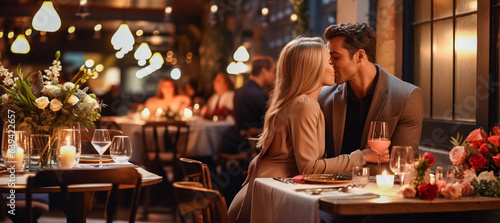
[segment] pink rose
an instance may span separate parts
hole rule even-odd
[[[443,190],[444,197],[447,198],[455,199],[461,196],[462,192],[462,187],[460,183],[458,182],[456,182],[452,184],[451,183],[446,185],[446,186]]]
[[[477,178],[477,176],[474,169],[469,170],[468,168],[467,170],[465,170],[463,174],[464,174],[464,179],[462,180],[469,182],[470,182],[475,179]]]
[[[437,185],[438,190],[437,188],[438,193],[442,196],[444,196],[443,193],[443,191],[447,184],[445,180],[439,180],[436,185]]]
[[[449,156],[451,162],[456,165],[460,165],[464,162],[468,155],[468,154],[463,146],[458,146],[456,147],[455,147],[450,151]]]
[[[435,160],[434,156],[430,153],[429,152],[425,152],[422,157],[423,160],[427,160],[428,165],[430,166],[434,165],[435,161]]]
[[[488,141],[494,145],[495,147],[499,147],[500,145],[500,135],[493,135],[489,137],[488,136]]]
[[[469,158],[469,162],[474,169],[480,169],[484,167],[487,161],[484,157],[484,156],[480,154],[476,154]]]
[[[474,188],[470,183],[471,182],[463,181],[461,184],[462,189],[462,193],[461,196],[467,196],[471,194],[473,192]]]
[[[490,149],[489,148],[488,143],[484,143],[482,144],[481,144],[478,150],[480,153],[484,154],[488,153]]]
[[[500,126],[494,126],[492,130],[493,134],[496,135],[500,135]]]
[[[479,128],[480,129],[476,129],[471,132],[466,139],[467,142],[471,143],[471,147],[472,146],[476,148],[479,148],[481,144],[486,142],[487,134],[483,129]]]
[[[500,153],[494,156],[492,156],[493,161],[494,161],[496,166],[499,167],[500,167]]]
[[[410,185],[404,185],[403,188],[402,186],[398,192],[398,194],[400,194],[405,198],[414,198],[416,196],[416,192],[415,188]]]

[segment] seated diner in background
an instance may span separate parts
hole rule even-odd
[[[184,95],[177,95],[177,89],[174,80],[167,78],[162,78],[158,84],[156,94],[156,96],[149,98],[145,103],[145,107],[149,110],[151,114],[159,113],[165,114],[169,110],[173,111],[175,114],[179,114],[179,110],[180,111],[187,107],[191,104],[190,98]],[[159,112],[160,107],[162,110]]]
[[[224,119],[228,116],[232,116],[234,107],[233,101],[234,95],[234,84],[227,73],[219,72],[214,79],[213,84],[214,93],[208,100],[206,105],[202,108],[201,113],[202,116],[208,119],[214,119],[214,116],[217,116],[216,120]]]

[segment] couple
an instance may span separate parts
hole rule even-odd
[[[263,132],[257,144],[263,148],[250,165],[246,182],[231,204],[228,213],[231,222],[249,222],[253,182],[256,177],[292,177],[299,174],[341,173],[348,171],[354,166],[377,162],[377,154],[365,145],[370,121],[387,121],[389,126],[389,135],[392,140],[392,145],[412,145],[416,150],[420,138],[423,115],[422,94],[419,88],[404,82],[384,71],[374,63],[376,43],[374,30],[364,23],[333,25],[327,28],[324,36],[327,41],[327,49],[320,38],[297,38],[286,45],[281,52],[277,65],[276,84],[269,108],[265,116]],[[382,157],[382,162],[389,162],[388,150]]]

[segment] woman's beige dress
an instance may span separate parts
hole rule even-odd
[[[310,98],[305,95],[300,95],[284,108],[278,116],[277,121],[274,126],[270,126],[270,134],[261,151],[252,161],[249,168],[247,180],[232,202],[228,211],[229,218],[230,222],[250,222],[250,213],[253,183],[255,178],[260,177],[266,178],[275,177],[292,177],[301,174],[305,174],[340,173],[348,171],[355,165],[364,165],[365,163],[361,151],[357,150],[348,155],[341,155],[337,157],[326,159],[322,158],[324,153],[325,145],[325,127],[323,114],[317,101]]]

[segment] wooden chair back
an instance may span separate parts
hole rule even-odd
[[[191,159],[185,158],[180,158],[180,161],[181,165],[184,175],[190,179],[192,181],[198,182],[202,184],[204,188],[211,189],[212,189],[211,177],[210,174],[209,169],[207,165],[199,161]]]
[[[102,167],[100,168],[88,168],[76,169],[72,168],[62,169],[42,170],[35,175],[28,178],[26,197],[27,209],[28,209],[29,219],[32,219],[32,194],[38,192],[39,188],[56,186],[60,188],[61,192],[65,199],[65,212],[72,217],[76,217],[76,214],[69,214],[75,212],[75,207],[72,207],[72,197],[68,191],[68,186],[78,184],[91,184],[108,183],[112,184],[112,189],[109,191],[106,206],[105,217],[107,222],[111,223],[115,215],[117,206],[117,194],[119,185],[134,185],[132,200],[130,208],[129,222],[135,222],[136,213],[141,187],[141,183],[142,177],[134,167]],[[72,222],[76,222],[78,219],[67,219]]]
[[[182,121],[167,121],[159,121],[155,122],[149,121],[143,125],[142,130],[142,134],[144,158],[144,164],[150,168],[155,167],[161,167],[165,165],[171,165],[176,166],[179,155],[184,153],[185,149],[179,152],[177,147],[181,133],[184,129],[187,133],[185,143],[186,146],[188,142],[189,126],[186,122]],[[175,135],[171,137],[168,129],[172,126],[176,128]],[[162,156],[161,154],[167,152],[172,153],[172,156]],[[164,133],[162,137],[159,135],[160,129],[164,129]],[[150,154],[151,152],[155,154],[152,157]],[[164,140],[163,142],[160,142],[160,140]],[[160,146],[163,145],[163,148]]]
[[[228,223],[227,206],[224,198],[218,191],[210,189],[203,188],[201,183],[195,182],[176,182],[173,184],[174,188],[174,192],[178,207],[179,214],[181,215],[181,221],[184,222],[191,220],[192,222],[215,223]]]

